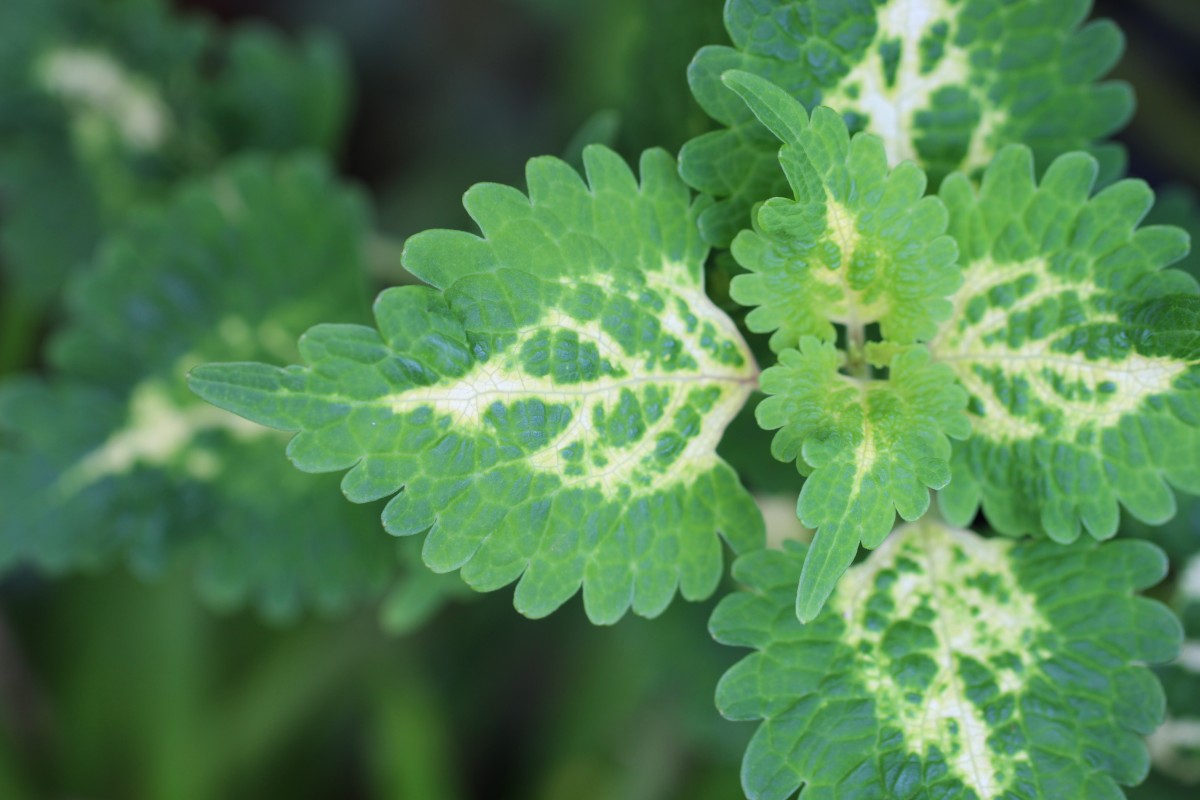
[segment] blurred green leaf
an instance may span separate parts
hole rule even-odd
[[[187,559],[202,595],[221,608],[251,603],[273,618],[289,618],[309,607],[330,613],[378,595],[397,568],[396,543],[380,531],[373,511],[343,502],[330,479],[297,474],[279,455],[279,437],[206,405],[189,393],[182,379],[190,367],[207,360],[294,357],[295,336],[320,319],[361,320],[366,313],[362,249],[367,225],[360,197],[338,185],[320,158],[298,157],[283,161],[255,158],[236,161],[209,180],[187,184],[164,208],[140,211],[104,244],[94,267],[79,276],[69,294],[70,322],[51,344],[54,378],[15,378],[0,386],[0,562],[9,566],[29,562],[56,572],[126,561],[140,574],[159,574],[176,558]]]

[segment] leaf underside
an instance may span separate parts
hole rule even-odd
[[[1188,252],[1188,238],[1182,230],[1163,226],[1136,227],[1154,202],[1152,192],[1139,181],[1122,181],[1090,197],[1097,172],[1096,161],[1081,153],[1056,159],[1036,185],[1030,150],[1016,146],[1004,149],[986,173],[978,190],[962,175],[947,179],[940,193],[950,212],[950,230],[960,244],[963,286],[952,298],[953,314],[929,345],[935,360],[951,367],[970,395],[971,439],[955,444],[951,480],[939,499],[949,520],[966,525],[980,506],[995,529],[1011,534],[1044,533],[1059,541],[1073,541],[1083,530],[1100,539],[1114,535],[1119,523],[1119,504],[1140,520],[1160,524],[1176,511],[1171,486],[1200,493],[1200,331],[1200,301],[1194,279],[1181,271],[1162,269]]]
[[[883,138],[891,165],[908,159],[927,171],[935,185],[953,171],[979,172],[1005,143],[1022,142],[1034,149],[1040,165],[1069,150],[1090,149],[1114,176],[1124,164],[1119,146],[1098,143],[1124,125],[1133,110],[1132,93],[1124,83],[1094,83],[1114,65],[1124,46],[1120,31],[1108,20],[1083,24],[1091,0],[889,0],[728,0],[725,14],[732,45],[701,48],[689,69],[689,82],[700,105],[724,127],[690,141],[681,154],[682,174],[693,187],[720,200],[700,219],[706,239],[723,247],[747,224],[750,207],[786,189],[774,157],[775,142],[719,80],[731,68],[754,73],[783,87],[810,110],[821,104],[841,112],[854,130],[866,130]]]
[[[1162,605],[1131,595],[1161,579],[1167,567],[1161,552],[1144,542],[1124,541],[1103,545],[1088,540],[1068,547],[1044,541],[990,539],[927,521],[898,530],[883,547],[848,572],[828,606],[811,624],[800,624],[791,611],[792,588],[803,563],[803,546],[749,553],[735,564],[735,577],[748,588],[721,601],[709,625],[718,641],[757,650],[732,668],[718,685],[717,702],[724,715],[735,720],[764,720],[748,747],[742,771],[743,785],[751,800],[783,800],[801,788],[804,800],[935,797],[956,800],[1122,799],[1118,784],[1136,784],[1149,766],[1142,738],[1163,718],[1163,689],[1142,662],[1168,661],[1177,652],[1180,634],[1177,619]]]
[[[193,371],[191,386],[207,400],[265,425],[299,432],[287,449],[292,461],[305,472],[349,471],[342,483],[347,497],[360,503],[393,495],[382,516],[388,531],[403,536],[428,530],[423,559],[438,573],[461,568],[463,578],[477,590],[494,590],[519,579],[514,604],[530,617],[549,614],[582,587],[586,612],[596,622],[614,622],[629,608],[648,617],[662,612],[678,588],[688,599],[711,594],[721,574],[720,531],[738,552],[762,544],[762,520],[734,472],[714,454],[720,435],[754,387],[758,369],[734,325],[704,294],[701,269],[707,252],[695,229],[696,208],[669,155],[653,150],[642,156],[640,183],[622,159],[600,146],[584,150],[588,183],[563,161],[539,157],[527,166],[528,195],[500,185],[477,185],[466,194],[465,205],[484,235],[434,230],[409,239],[404,266],[432,286],[389,289],[375,303],[377,328],[319,325],[299,341],[305,365],[283,369],[260,364],[211,365]]]

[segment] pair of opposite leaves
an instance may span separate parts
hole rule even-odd
[[[805,621],[816,616],[862,544],[877,547],[900,515],[913,520],[927,512],[930,489],[942,489],[946,516],[964,525],[981,505],[999,531],[1072,541],[1083,527],[1099,539],[1115,533],[1119,502],[1144,520],[1162,520],[1174,511],[1169,483],[1200,492],[1200,468],[1193,463],[1199,418],[1196,285],[1187,275],[1159,269],[1186,253],[1186,235],[1172,228],[1136,228],[1153,199],[1140,182],[1124,181],[1090,198],[1097,165],[1084,153],[1058,158],[1037,185],[1028,149],[1002,149],[977,190],[963,174],[945,179],[938,198],[925,196],[926,175],[907,161],[890,172],[882,142],[869,134],[850,138],[840,116],[824,108],[813,114],[768,80],[735,71],[724,78],[783,144],[779,161],[797,199],[768,200],[732,247],[748,274],[734,280],[734,298],[752,307],[748,327],[771,335],[780,362],[763,373],[759,423],[778,432],[772,450],[808,475],[798,506],[802,522],[818,530],[800,577],[797,612]],[[719,530],[738,553],[761,546],[762,520],[732,470],[714,452],[721,433],[755,388],[757,367],[737,328],[703,293],[703,264],[708,252],[695,222],[712,201],[692,198],[668,154],[651,150],[642,157],[640,183],[620,157],[598,146],[585,152],[587,182],[556,158],[534,159],[527,168],[529,194],[489,183],[471,188],[463,202],[484,235],[431,230],[408,241],[404,266],[430,286],[389,289],[376,302],[377,327],[318,325],[299,342],[307,366],[211,365],[193,371],[191,387],[211,402],[263,424],[297,432],[287,451],[300,470],[347,471],[342,490],[356,503],[393,496],[383,514],[386,529],[401,536],[428,530],[423,559],[436,571],[458,570],[476,590],[495,589],[519,579],[514,603],[531,617],[550,613],[582,587],[589,618],[613,622],[628,609],[652,617],[680,590],[689,600],[709,595],[722,574]],[[837,350],[834,322],[855,329],[877,323],[883,341]],[[888,370],[886,380],[862,380],[843,373],[847,360]]]

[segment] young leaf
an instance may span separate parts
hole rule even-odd
[[[745,320],[753,332],[773,333],[770,346],[777,351],[795,345],[806,334],[833,341],[835,322],[860,331],[869,323],[878,323],[885,339],[902,344],[931,338],[950,310],[947,298],[961,283],[954,240],[945,235],[948,215],[937,197],[925,197],[926,177],[920,169],[908,161],[890,172],[882,141],[871,135],[856,135],[852,140],[842,119],[829,109],[817,108],[810,120],[802,105],[772,83],[745,72],[729,72],[723,78],[767,128],[784,143],[778,157],[796,200],[770,199],[756,212],[756,231],[743,231],[733,243],[733,255],[751,273],[734,278],[730,294],[741,304],[754,307]]]
[[[986,173],[979,191],[963,175],[949,177],[940,193],[951,214],[950,230],[959,243],[965,283],[953,298],[954,313],[929,346],[937,361],[951,366],[969,393],[974,435],[955,447],[952,481],[939,498],[950,521],[965,525],[981,505],[993,527],[1010,535],[1043,532],[1061,542],[1073,541],[1083,528],[1098,539],[1114,535],[1119,521],[1118,502],[1137,518],[1156,524],[1170,518],[1176,508],[1169,484],[1195,494],[1200,488],[1200,311],[1195,281],[1182,271],[1161,269],[1187,253],[1187,235],[1177,228],[1137,226],[1154,200],[1144,183],[1124,180],[1089,198],[1098,168],[1091,156],[1073,153],[1055,161],[1036,185],[1031,151],[1019,146],[1004,149]]]
[[[1143,663],[1168,661],[1179,650],[1179,623],[1165,607],[1131,594],[1162,579],[1167,565],[1160,551],[1144,542],[1082,543],[1067,547],[1044,541],[989,539],[927,521],[903,528],[865,562],[850,569],[826,609],[807,625],[791,614],[792,587],[802,568],[804,546],[793,545],[785,552],[762,550],[738,559],[733,572],[748,590],[722,600],[709,626],[718,641],[758,650],[731,669],[718,685],[717,704],[728,719],[763,721],[744,756],[742,783],[751,800],[783,800],[804,786],[803,797],[836,800],[937,797],[958,800],[1041,800],[1045,798],[1123,798],[1117,784],[1135,784],[1147,774],[1148,758],[1141,737],[1156,728],[1163,716],[1163,689]]]
[[[731,469],[714,454],[721,433],[755,386],[757,366],[734,324],[704,295],[702,266],[707,252],[695,229],[696,207],[667,153],[649,150],[641,160],[641,184],[621,158],[601,146],[585,149],[587,184],[564,161],[536,158],[527,166],[529,197],[505,185],[477,185],[466,194],[465,205],[484,235],[431,230],[408,241],[404,266],[434,287],[402,287],[383,292],[375,306],[378,330],[354,326],[319,326],[299,342],[305,365],[283,369],[260,364],[211,365],[192,371],[191,385],[203,398],[265,425],[300,432],[287,449],[298,468],[316,472],[350,470],[342,484],[347,496],[358,503],[395,495],[382,515],[388,530],[401,536],[429,530],[423,558],[438,573],[460,568],[465,581],[479,590],[497,589],[519,578],[514,604],[530,617],[549,614],[583,586],[586,613],[596,622],[614,622],[629,608],[648,617],[662,612],[678,586],[686,598],[703,598],[714,589],[721,573],[720,531],[738,552],[762,544],[761,518]]]
[[[1091,6],[1090,0],[889,0],[727,0],[724,18],[734,47],[712,46],[699,50],[689,70],[689,82],[700,105],[725,128],[691,140],[681,154],[682,174],[692,186],[721,200],[700,219],[708,241],[724,246],[746,225],[752,204],[782,194],[786,187],[774,159],[774,142],[719,81],[732,68],[757,74],[781,86],[810,110],[821,104],[841,112],[854,130],[865,130],[883,138],[891,165],[911,159],[928,172],[935,184],[952,171],[978,172],[1004,144],[1019,141],[1031,146],[1041,164],[1068,150],[1090,148],[1114,175],[1124,161],[1119,147],[1095,144],[1121,127],[1132,113],[1132,92],[1122,83],[1093,83],[1113,67],[1124,45],[1119,30],[1106,20],[1080,26]]]
[[[272,618],[292,617],[306,607],[335,611],[380,594],[395,568],[394,543],[380,536],[371,512],[339,501],[329,481],[295,473],[278,455],[279,437],[197,400],[185,387],[182,375],[194,364],[216,358],[292,357],[296,335],[320,319],[363,319],[366,309],[360,248],[365,228],[360,198],[338,187],[322,160],[299,158],[280,163],[256,158],[235,162],[211,180],[189,185],[165,207],[139,214],[107,241],[93,268],[77,277],[69,294],[71,321],[50,347],[57,374],[52,380],[16,379],[0,388],[0,566],[29,563],[54,571],[98,567],[122,560],[142,575],[158,574],[174,561],[186,560],[204,597],[222,608],[251,602]]]
[[[762,389],[770,396],[758,406],[758,420],[765,429],[780,429],[771,445],[774,456],[784,462],[796,460],[801,471],[808,475],[797,504],[800,522],[817,531],[799,579],[795,610],[801,621],[813,620],[856,555],[860,540],[868,549],[877,547],[892,529],[896,514],[911,522],[928,511],[930,488],[939,489],[949,481],[950,446],[947,435],[963,438],[971,432],[963,410],[967,398],[946,366],[929,363],[929,353],[919,346],[902,351],[890,361],[888,380],[860,380],[841,374],[839,352],[830,344],[805,336],[798,350],[783,351],[779,364],[762,373]]]

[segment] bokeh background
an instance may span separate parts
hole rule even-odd
[[[175,800],[270,798],[437,800],[730,800],[741,796],[737,768],[753,725],[722,722],[711,704],[717,678],[740,654],[713,644],[705,630],[711,604],[677,603],[657,622],[630,618],[609,629],[587,625],[578,598],[546,621],[527,621],[512,611],[509,591],[454,599],[404,635],[382,631],[374,606],[332,618],[270,623],[253,610],[213,613],[175,572],[145,582],[120,569],[57,578],[26,568],[0,578],[0,798]],[[179,0],[176,13],[209,17],[222,27],[257,21],[293,38],[321,28],[344,50],[353,92],[349,121],[336,148],[341,173],[364,188],[373,202],[377,233],[367,259],[376,287],[405,280],[396,258],[406,236],[425,228],[467,226],[459,199],[474,181],[521,182],[524,160],[543,153],[575,158],[583,142],[603,140],[630,158],[648,146],[677,147],[710,125],[687,91],[685,68],[698,46],[724,41],[720,0]],[[1135,85],[1140,112],[1120,138],[1129,147],[1131,172],[1165,191],[1180,222],[1194,218],[1188,188],[1200,184],[1200,5],[1193,0],[1097,0],[1096,14],[1117,20],[1130,45],[1114,75]],[[45,371],[42,343],[58,321],[52,309],[31,311],[7,303],[3,371]],[[1200,796],[1200,774],[1176,764],[1130,796],[1184,800]],[[1200,541],[1200,531],[1186,521],[1171,532],[1174,555],[1185,559]],[[1175,674],[1171,688],[1182,707],[1200,706],[1200,688]],[[787,494],[759,464],[751,464],[757,489]]]

